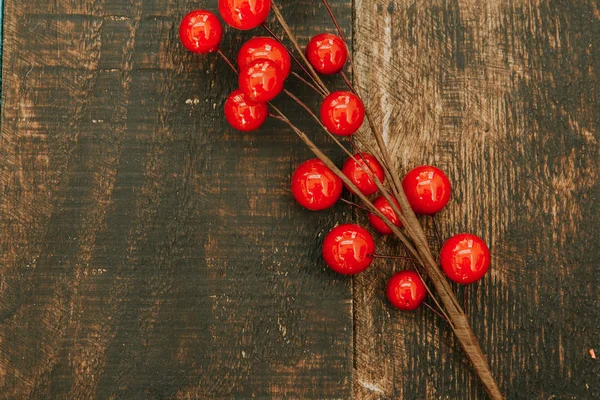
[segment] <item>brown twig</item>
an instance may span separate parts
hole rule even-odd
[[[426,302],[423,302],[424,306],[425,306],[431,311],[443,320],[448,323],[449,322],[447,318],[439,312]]]
[[[412,261],[417,261],[417,259],[413,257],[405,256],[397,256],[387,255],[373,254],[371,255],[373,258],[386,259],[396,259]]]
[[[320,159],[359,197],[371,212],[381,218],[425,270],[440,297],[443,307],[439,304],[430,289],[426,286],[428,292],[445,316],[482,382],[489,396],[495,400],[500,400],[504,398],[500,391],[498,386],[491,373],[488,363],[470,326],[467,317],[432,254],[425,234],[408,201],[400,183],[400,179],[394,170],[390,155],[382,135],[375,124],[369,109],[365,108],[366,117],[370,128],[375,138],[386,168],[386,174],[391,180],[391,189],[401,207],[397,207],[377,177],[373,179],[384,196],[398,216],[408,232],[408,236],[403,233],[364,196],[358,189],[320,149],[277,108],[270,104],[279,119],[289,125],[292,129],[311,150]],[[314,70],[302,52],[298,43],[276,5],[272,4],[274,12],[281,25],[298,52],[302,57],[314,79],[325,92],[329,91]],[[219,51],[220,55],[235,72],[236,69],[223,53]],[[347,149],[336,139],[336,143],[348,153]],[[342,37],[333,13],[330,13]],[[355,72],[355,79],[359,89],[360,85]],[[353,73],[355,71],[351,56],[350,58]]]
[[[351,91],[355,94],[357,94],[356,90],[355,89],[350,80],[344,71],[341,71],[340,74],[345,83]]]
[[[272,1],[271,6],[273,11],[279,23],[282,27],[284,31],[293,45],[296,51],[302,59],[306,68],[311,76],[315,81],[317,85],[326,93],[324,94],[329,94],[330,92],[320,77],[307,59],[299,44],[290,28],[282,14],[278,6]]]
[[[398,210],[393,203],[390,204],[408,231],[408,235],[413,239],[417,253],[427,274],[430,278],[440,297],[443,305],[449,315],[449,319],[454,332],[471,362],[489,396],[495,400],[500,400],[504,398],[492,374],[487,360],[471,328],[467,317],[432,254],[425,233],[410,206],[403,190],[398,176],[394,169],[390,155],[380,130],[375,123],[369,108],[365,106],[365,113],[368,123],[380,150],[383,161],[387,166],[391,176],[392,190],[400,205]],[[341,37],[344,38],[343,34],[327,0],[322,0]],[[350,53],[349,58],[356,83],[356,92],[360,97],[360,85],[354,64],[352,55]]]
[[[322,97],[324,97],[326,96],[319,88],[308,81],[300,75],[293,71],[291,71],[291,75],[295,76],[298,79],[309,87]]]
[[[293,72],[291,73],[294,75],[316,91],[323,97],[325,97],[326,93],[323,89],[315,79],[315,78],[307,69],[297,58],[292,52],[288,51],[288,53],[290,56],[299,67],[313,80],[314,84],[315,85],[311,84],[299,75]],[[263,22],[261,25],[268,33],[272,38],[276,40],[285,47],[287,48],[280,38]]]
[[[356,203],[346,199],[342,198],[340,198],[341,201],[349,205],[357,208],[367,212],[370,212],[367,208],[360,205]]]
[[[234,64],[230,61],[228,57],[219,49],[218,48],[217,52],[220,57],[225,61],[236,74],[238,74],[238,71]]]

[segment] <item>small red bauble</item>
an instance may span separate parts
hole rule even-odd
[[[256,37],[247,41],[241,48],[238,54],[238,66],[241,71],[249,62],[259,59],[268,59],[275,62],[281,70],[285,79],[289,76],[291,68],[291,58],[286,48],[276,40],[268,37]]]
[[[246,99],[246,97],[241,90],[236,90],[230,94],[225,103],[224,108],[224,112],[227,120],[232,127],[241,131],[251,131],[259,128],[266,120],[268,116],[268,106],[264,103],[254,103]]]
[[[397,227],[401,227],[402,223],[390,204],[384,196],[380,196],[373,201],[373,205],[384,215]],[[386,235],[393,233],[383,220],[374,214],[370,213],[369,216],[369,221],[373,228],[381,234]],[[398,203],[393,197],[392,199],[399,210],[400,207]]]
[[[395,274],[388,282],[386,294],[388,299],[393,306],[402,310],[413,310],[419,307],[423,302],[427,296],[427,292],[425,286],[420,277],[415,271],[402,271]]]
[[[269,101],[276,97],[283,89],[284,83],[284,77],[282,72],[275,62],[267,59],[259,59],[250,62],[240,71],[239,78],[239,87],[251,101],[259,103],[264,103]]]
[[[490,253],[488,248],[484,241],[476,235],[470,234],[458,234],[447,240],[442,247],[440,254],[440,260],[441,266],[446,275],[453,281],[462,284],[470,284],[475,282],[482,278],[488,270],[490,265]]]
[[[375,244],[371,235],[363,228],[354,224],[344,224],[333,229],[326,237],[324,241],[322,250],[323,256],[328,266],[334,271],[342,274],[351,275],[359,273],[367,268],[372,262],[375,249]]]
[[[321,121],[330,133],[342,136],[351,136],[360,128],[364,120],[365,114],[365,109],[363,103],[357,96],[350,92],[344,91],[340,91],[332,93],[325,98],[322,104],[320,112]]]
[[[300,165],[293,174],[291,183],[293,196],[299,204],[308,209],[314,211],[326,209],[334,205],[340,197],[343,189],[343,183],[341,179],[319,159],[311,159]]]
[[[451,184],[444,172],[437,168],[432,166],[420,166],[408,172],[403,180],[402,185],[408,201],[415,213],[419,214],[432,215],[437,213],[443,209],[449,201],[451,194]]]
[[[382,184],[385,177],[384,169],[376,158],[372,155],[368,153],[357,153],[352,157],[348,158],[344,164],[342,170],[343,172],[365,196],[369,196],[377,192],[378,188],[371,176],[377,177]]]
[[[306,55],[310,63],[317,72],[324,74],[334,74],[340,72],[346,63],[348,58],[348,50],[343,40],[337,35],[327,33],[323,33],[312,38],[308,44],[306,50]]]
[[[220,14],[226,23],[237,29],[244,30],[248,30],[256,27],[265,21],[270,11],[271,4],[271,0],[219,0],[218,6]]]
[[[218,18],[211,12],[204,10],[195,10],[186,15],[181,22],[179,31],[180,39],[185,48],[194,53],[207,53],[217,51],[222,38],[222,25]]]

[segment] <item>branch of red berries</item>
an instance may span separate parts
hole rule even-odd
[[[301,164],[292,175],[291,192],[301,206],[314,211],[328,209],[340,200],[368,212],[369,224],[381,235],[396,235],[408,256],[387,256],[376,254],[374,237],[364,228],[355,224],[339,225],[329,232],[323,242],[322,253],[326,264],[335,272],[346,275],[358,274],[368,268],[375,258],[396,258],[406,260],[412,269],[398,272],[389,279],[386,294],[391,305],[402,310],[413,310],[424,304],[446,321],[459,340],[489,396],[494,399],[503,398],[466,316],[446,278],[463,285],[478,282],[490,267],[490,252],[485,242],[475,235],[466,233],[455,235],[444,243],[439,254],[439,265],[433,255],[422,227],[415,214],[432,216],[435,233],[439,237],[434,216],[445,208],[451,196],[451,184],[445,173],[436,167],[426,165],[413,168],[401,180],[394,169],[388,149],[375,121],[362,99],[360,82],[342,31],[327,1],[321,0],[336,27],[337,34],[321,33],[313,37],[303,51],[278,7],[270,0],[219,0],[218,9],[224,21],[233,28],[247,30],[262,26],[269,37],[255,37],[243,44],[238,53],[237,66],[219,49],[223,33],[221,22],[215,14],[205,10],[194,10],[184,17],[180,26],[180,38],[185,48],[194,53],[204,54],[216,52],[238,75],[239,89],[229,94],[224,107],[225,118],[234,129],[247,132],[260,128],[269,116],[289,126],[317,157]],[[338,168],[300,128],[270,102],[282,92],[303,108],[348,157],[342,168]],[[283,86],[290,76],[303,82],[323,99],[318,114]],[[363,140],[360,145],[373,148],[371,152],[361,152],[353,141],[354,135],[363,125],[365,118],[377,145],[376,149]],[[294,51],[290,51],[265,22],[272,10]],[[348,90],[331,92],[319,75],[340,75]],[[344,186],[362,201],[363,205],[341,198]],[[353,75],[354,85],[343,70],[348,63]],[[355,152],[351,153],[340,140],[347,141]],[[429,295],[435,307],[423,302]],[[292,63],[298,67],[299,72],[292,71]],[[430,281],[435,291],[428,286],[425,277]]]

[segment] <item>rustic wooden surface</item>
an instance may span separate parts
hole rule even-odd
[[[539,1],[384,1],[356,0],[355,45],[361,75],[367,77],[370,103],[385,111],[379,117],[395,152],[399,170],[406,170],[427,161],[449,172],[454,188],[454,198],[439,217],[443,237],[462,231],[474,232],[489,241],[494,254],[491,272],[482,283],[466,289],[466,309],[500,384],[509,399],[583,399],[600,398],[597,362],[587,352],[598,345],[599,210],[600,48],[600,10],[597,2],[584,0],[555,2]],[[484,398],[482,390],[456,356],[448,357],[448,350],[456,348],[448,330],[424,311],[416,314],[393,313],[380,296],[392,265],[359,276],[355,291],[356,352],[357,358],[354,391],[357,398]]]
[[[312,398],[317,399],[477,399],[485,398],[445,325],[429,312],[399,313],[389,308],[382,295],[386,277],[401,264],[383,262],[352,281],[329,273],[320,259],[319,242],[334,223],[358,218],[343,205],[323,214],[304,211],[294,204],[287,186],[293,168],[311,155],[288,130],[272,120],[258,132],[243,135],[228,128],[220,111],[226,94],[235,87],[235,76],[215,57],[196,57],[183,51],[177,40],[177,21],[193,8],[216,9],[215,1],[115,0],[32,0],[30,4],[6,0],[0,183],[0,399]],[[505,394],[512,399],[591,399],[600,397],[597,362],[588,353],[594,347],[598,353],[598,273],[600,78],[600,10],[594,0],[545,1],[354,1],[331,2],[349,36],[353,35],[360,75],[368,84],[369,104],[384,111],[383,123],[401,171],[427,161],[448,170],[456,195],[439,219],[444,236],[466,230],[482,235],[493,247],[493,267],[485,282],[466,289],[466,307]],[[320,29],[332,29],[319,1],[297,0],[284,4],[284,12],[303,43]],[[228,31],[222,48],[231,55],[251,33]],[[309,119],[289,102],[279,101],[296,122],[317,134]],[[326,140],[319,140],[339,162],[344,158]],[[315,98],[298,84],[290,81],[291,90]]]

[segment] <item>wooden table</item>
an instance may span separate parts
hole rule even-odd
[[[385,301],[383,290],[387,278],[403,264],[383,261],[352,280],[330,273],[319,256],[322,236],[338,222],[365,221],[364,215],[343,205],[319,214],[303,210],[290,198],[290,172],[311,154],[284,125],[272,120],[258,132],[243,134],[228,127],[221,113],[225,96],[236,87],[234,74],[215,56],[194,56],[182,50],[176,35],[183,14],[198,7],[216,10],[216,1],[129,0],[6,0],[0,175],[0,397],[8,399],[225,399],[229,398],[394,399],[483,399],[484,393],[445,324],[425,309],[412,313],[394,312]],[[484,236],[493,249],[493,268],[481,284],[458,289],[498,381],[509,399],[599,399],[598,363],[589,351],[600,353],[598,321],[599,246],[600,10],[595,0],[533,1],[460,1],[340,0],[331,2],[353,46],[369,106],[377,111],[401,171],[426,162],[446,169],[454,185],[454,198],[439,218],[443,237],[465,230]],[[320,30],[334,31],[319,0],[281,1],[285,15],[303,44]],[[277,102],[340,163],[344,158],[298,107],[283,98]],[[222,49],[232,56],[245,39],[260,33],[227,30]],[[317,98],[292,79],[288,87],[317,106]],[[384,239],[380,252],[397,253],[398,243]],[[343,88],[343,82],[330,79],[330,86]]]

